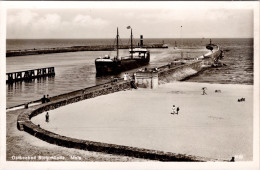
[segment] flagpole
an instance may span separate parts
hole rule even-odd
[[[132,34],[132,30],[131,26],[127,26],[127,29],[131,29],[131,34],[130,38],[131,42],[131,48],[130,52],[131,56],[131,60],[133,57],[133,44],[132,39],[133,35]]]
[[[181,35],[181,46],[183,46],[183,42],[182,31],[182,25],[181,28],[180,35],[181,33],[180,37]]]
[[[180,35],[181,33],[180,38],[181,36],[181,59],[183,59],[183,54],[182,47],[183,49],[183,44],[182,31],[182,27],[181,25]]]

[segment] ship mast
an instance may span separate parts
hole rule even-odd
[[[180,33],[181,41],[181,46],[183,49],[183,44],[182,31],[182,25],[181,27]],[[181,48],[181,59],[183,59],[183,52]]]
[[[133,38],[132,31],[132,27],[131,29],[131,58],[133,58],[133,49],[132,36]]]
[[[117,48],[116,46],[117,52],[116,59],[118,59],[119,53],[119,42],[118,44],[119,39],[118,41],[119,37],[118,26],[117,28],[117,37],[116,35],[117,41]]]

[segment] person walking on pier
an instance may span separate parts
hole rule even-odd
[[[136,73],[134,73],[133,75],[133,79],[136,83]]]
[[[46,98],[44,94],[43,98],[41,98],[42,104],[46,102]]]
[[[50,102],[49,95],[47,94],[46,102],[48,102],[46,103]]]
[[[48,111],[45,116],[46,120],[46,122],[49,122],[49,116]]]
[[[125,82],[127,79],[127,75],[128,74],[124,73],[124,78]]]
[[[131,77],[129,73],[127,73],[127,79],[131,81]]]

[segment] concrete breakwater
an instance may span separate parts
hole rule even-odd
[[[32,123],[30,119],[35,116],[44,112],[50,110],[83,100],[93,98],[99,96],[124,90],[132,88],[130,82],[119,79],[117,81],[104,84],[88,88],[83,89],[69,93],[56,96],[51,98],[51,102],[35,106],[29,107],[28,109],[24,109],[24,112],[18,116],[17,121],[17,128],[22,131],[25,131],[30,134],[36,137],[49,143],[70,148],[75,148],[85,150],[121,155],[154,160],[165,161],[221,161],[213,159],[195,156],[182,154],[178,154],[147,149],[127,146],[104,143],[78,139],[68,137],[59,135],[49,131],[43,129],[39,126]],[[166,65],[159,68],[159,81],[164,82],[168,82],[174,80],[181,80],[204,69],[205,62],[209,63],[210,59],[204,59],[206,60],[191,61],[182,63],[171,63],[170,65]]]
[[[56,53],[72,52],[83,51],[111,51],[115,50],[115,47],[111,45],[99,45],[97,46],[81,46],[63,47],[52,48],[34,49],[16,50],[7,50],[6,55],[6,57],[16,56],[35,55],[45,54]],[[168,46],[166,46],[163,44],[151,44],[143,46],[146,48],[168,48]],[[130,47],[126,45],[121,45],[120,44],[119,49],[127,49]],[[136,47],[135,45],[134,47]]]
[[[175,63],[171,63],[168,67],[170,67],[166,69],[160,68],[160,70],[158,74],[159,82],[159,84],[163,83],[167,83],[173,81],[180,81],[201,71],[207,68],[205,67],[203,67],[203,61],[194,61],[196,62],[185,63],[187,64],[179,65],[175,66]]]
[[[216,45],[214,50],[209,52],[208,53],[193,59],[189,60],[182,60],[170,63],[168,65],[162,66],[158,68],[159,72],[158,71],[159,84],[161,83],[165,83],[173,81],[181,81],[187,79],[187,78],[197,74],[202,71],[212,66],[214,66],[220,64],[218,60],[222,58],[223,56],[223,51]]]

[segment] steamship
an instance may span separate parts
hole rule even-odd
[[[117,74],[123,71],[124,71],[140,67],[149,64],[150,58],[150,51],[143,47],[143,37],[141,34],[140,39],[140,43],[137,48],[133,48],[132,37],[133,39],[132,31],[132,27],[131,30],[131,46],[129,50],[129,55],[122,57],[119,58],[119,36],[118,29],[117,27],[116,46],[116,56],[112,58],[108,55],[104,57],[100,57],[95,60],[96,74],[98,76],[106,75],[111,74]]]

